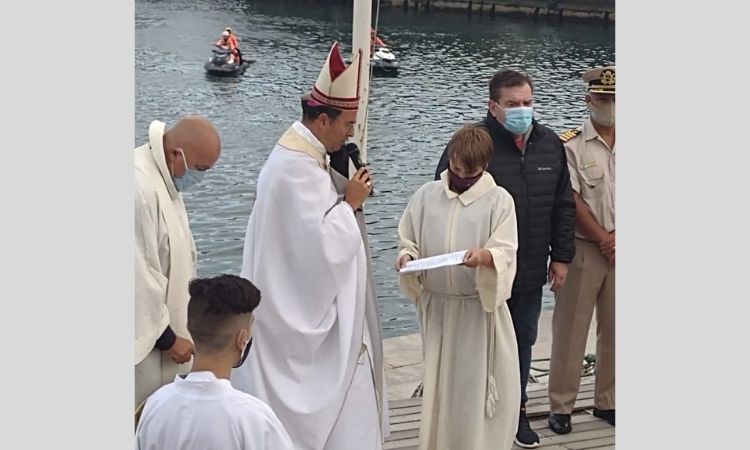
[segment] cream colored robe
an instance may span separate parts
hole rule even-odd
[[[153,348],[156,342],[168,324],[177,336],[190,339],[187,327],[188,282],[196,275],[196,248],[189,226],[187,213],[180,193],[176,190],[166,163],[163,146],[164,123],[154,120],[149,127],[149,142],[135,150],[135,406],[139,404],[162,385],[172,382],[177,373],[188,373],[192,363],[177,365],[164,353]]]
[[[494,267],[467,268],[463,265],[437,269],[400,276],[401,291],[416,303],[422,337],[425,372],[419,449],[424,450],[464,449],[481,450],[508,450],[512,448],[518,421],[520,399],[519,368],[516,342],[511,318],[506,302],[510,295],[516,269],[517,231],[514,203],[510,193],[496,185],[492,177],[486,172],[475,185],[461,195],[449,190],[446,170],[440,180],[425,184],[414,194],[406,208],[399,225],[400,244],[399,257],[407,253],[416,259],[480,247],[488,248],[493,255]]]
[[[366,322],[366,309],[368,267],[366,253],[357,219],[350,205],[341,201],[332,181],[324,146],[298,121],[286,131],[272,151],[259,176],[256,197],[247,227],[241,275],[254,283],[261,292],[262,299],[255,313],[254,340],[246,362],[238,369],[233,370],[231,380],[235,387],[259,398],[272,408],[291,437],[295,450],[379,450],[382,445],[381,419],[373,372],[372,341]]]

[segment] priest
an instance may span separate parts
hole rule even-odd
[[[370,277],[369,253],[363,235],[362,205],[372,190],[372,181],[367,168],[360,168],[349,180],[330,170],[330,154],[340,150],[354,132],[359,101],[358,88],[361,81],[361,51],[347,67],[341,56],[338,44],[334,43],[312,90],[301,98],[302,118],[288,128],[275,145],[259,175],[255,200],[247,228],[241,274],[264,292],[264,301],[256,311],[255,340],[245,365],[233,371],[232,382],[236,387],[263,400],[273,409],[288,432],[296,450],[380,450],[386,433],[382,367],[382,345]]]

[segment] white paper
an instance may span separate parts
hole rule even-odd
[[[427,270],[454,265],[458,265],[462,263],[467,250],[446,254],[410,261],[398,272],[401,274]]]

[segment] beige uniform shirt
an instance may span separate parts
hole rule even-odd
[[[566,136],[571,133],[564,133],[562,137],[565,146],[571,181],[572,189],[579,194],[596,221],[608,232],[615,230],[615,147],[610,149],[597,132],[589,118],[584,123],[575,136],[566,141]],[[587,238],[576,228],[576,236],[580,238]]]

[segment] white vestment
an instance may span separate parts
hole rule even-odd
[[[514,203],[510,193],[497,185],[487,172],[470,188],[460,195],[449,190],[446,170],[440,180],[425,184],[410,199],[399,225],[400,246],[399,257],[407,253],[417,259],[479,247],[488,248],[492,255],[494,266],[473,268],[460,265],[401,275],[400,286],[405,295],[416,303],[423,343],[424,370],[423,399],[419,450],[465,449],[478,450],[508,450],[512,448],[518,421],[520,399],[519,366],[514,328],[506,301],[510,296],[516,269],[517,229]]]
[[[382,434],[371,352],[372,344],[365,322],[368,268],[366,254],[357,220],[350,204],[341,201],[332,181],[324,147],[301,123],[296,122],[279,140],[259,175],[255,201],[247,227],[241,275],[255,284],[261,292],[261,303],[255,311],[254,340],[247,360],[242,367],[233,371],[232,382],[234,386],[259,398],[269,404],[289,433],[296,450],[368,450],[381,448]]]
[[[291,439],[270,407],[255,397],[233,388],[229,380],[216,378],[212,372],[191,372],[184,379],[177,375],[173,383],[162,387],[150,397],[146,403],[136,431],[135,450],[293,450]]]
[[[149,127],[149,143],[135,149],[135,380],[135,406],[137,406],[159,387],[172,381],[176,374],[189,372],[191,363],[177,365],[164,353],[153,348],[168,324],[177,336],[190,339],[187,329],[187,304],[189,300],[188,283],[196,274],[196,248],[189,226],[187,213],[180,193],[176,190],[166,163],[163,146],[164,123],[154,120]]]

